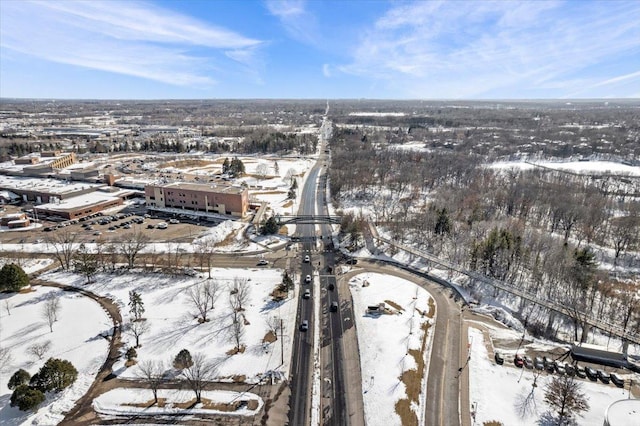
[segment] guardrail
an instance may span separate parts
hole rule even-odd
[[[489,285],[493,287],[524,299],[530,302],[569,317],[575,317],[576,311],[570,309],[565,306],[549,300],[544,300],[531,293],[513,287],[508,284],[477,273],[439,258],[432,254],[414,249],[397,243],[379,236],[372,226],[372,238],[395,247],[401,250],[440,266],[467,276],[472,279]],[[595,319],[584,312],[577,312],[582,319],[583,323],[635,344],[640,344],[640,335],[626,331],[620,326],[599,319]]]

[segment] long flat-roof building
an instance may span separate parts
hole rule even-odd
[[[100,191],[96,191],[85,194],[57,201],[58,202],[43,204],[33,208],[40,217],[48,217],[53,216],[68,219],[74,219],[90,215],[106,209],[115,207],[123,204],[123,199],[122,197]]]
[[[225,185],[199,184],[178,182],[166,184],[151,184],[145,186],[145,192],[146,204],[148,208],[175,208],[192,211],[212,213],[242,217],[246,214],[249,206],[248,190],[242,187]]]

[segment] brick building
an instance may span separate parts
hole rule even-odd
[[[171,183],[169,184],[153,184],[145,186],[145,192],[146,204],[148,208],[174,208],[193,211],[212,213],[242,217],[246,214],[249,206],[248,189],[235,186],[186,183]]]

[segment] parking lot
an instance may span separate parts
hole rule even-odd
[[[176,218],[147,214],[142,209],[130,210],[125,209],[117,213],[97,213],[85,218],[63,221],[40,220],[40,228],[20,231],[8,231],[0,233],[0,242],[7,244],[36,243],[44,243],[48,239],[64,234],[74,233],[76,242],[94,242],[98,240],[106,241],[114,239],[131,232],[141,232],[149,237],[153,241],[182,242],[190,242],[204,231],[215,224],[201,224]]]

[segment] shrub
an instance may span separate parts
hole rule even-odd
[[[17,386],[12,395],[11,394],[10,405],[13,407],[17,406],[22,412],[36,408],[44,401],[45,397],[44,393],[37,389],[32,388],[26,385],[22,384]]]
[[[133,361],[137,356],[137,352],[135,348],[131,347],[127,350],[127,351],[125,355],[128,361]]]
[[[30,379],[30,385],[42,392],[53,391],[59,392],[74,383],[77,378],[78,373],[74,366],[68,361],[54,358],[50,358],[36,374]]]
[[[193,365],[193,361],[191,355],[189,351],[183,348],[177,355],[174,359],[173,363],[173,367],[180,370],[191,367]]]
[[[28,385],[31,376],[28,372],[23,369],[20,369],[14,373],[11,377],[7,385],[10,390],[15,390],[19,385]]]
[[[28,276],[21,267],[15,264],[5,264],[0,271],[0,290],[4,290],[19,291],[21,288],[29,285],[29,278]]]

